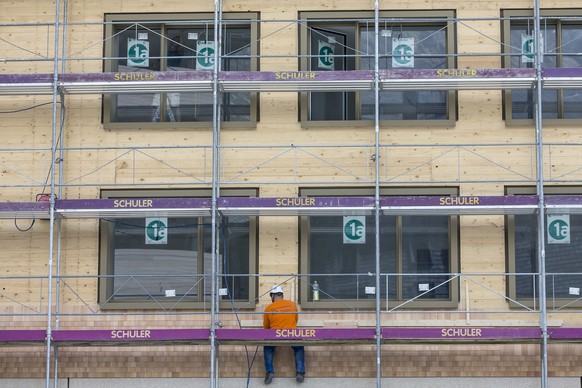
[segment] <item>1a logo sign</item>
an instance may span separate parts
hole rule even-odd
[[[145,244],[167,244],[167,218],[146,218],[145,239]]]
[[[533,63],[534,61],[533,49],[534,47],[534,41],[533,36],[524,34],[523,33],[521,37],[522,45],[522,62],[525,63]]]
[[[214,67],[214,55],[215,51],[213,42],[198,42],[197,46],[196,65],[197,70],[212,70]]]
[[[343,240],[344,244],[364,244],[365,242],[366,231],[365,222],[365,216],[344,216],[343,229]]]
[[[414,68],[414,38],[393,38],[392,43],[392,68]]]
[[[522,55],[521,57],[522,63],[533,63],[535,58],[534,54],[535,50],[535,40],[533,35],[521,34],[521,47]],[[541,35],[541,51],[543,54],[544,48],[544,39]]]
[[[138,40],[129,38],[128,41],[127,58],[127,65],[135,67],[149,67],[149,42],[147,41]]]
[[[318,63],[318,68],[323,69],[329,70],[333,70],[334,66],[334,51],[333,46],[328,43],[319,40]]]
[[[568,215],[547,215],[547,239],[549,244],[570,244],[570,221]]]

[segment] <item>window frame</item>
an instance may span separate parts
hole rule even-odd
[[[515,215],[511,214],[505,216],[506,234],[505,233],[506,249],[506,266],[508,274],[517,274],[516,264],[515,229]],[[506,288],[509,299],[509,307],[523,309],[524,306],[534,308],[539,305],[539,295],[536,291],[534,298],[517,298],[517,289],[516,276],[507,275],[507,284]],[[548,186],[544,188],[544,195],[571,195],[582,194],[582,186]],[[505,188],[506,195],[536,195],[536,188],[531,186],[509,186]],[[574,296],[571,298],[558,298],[552,299],[558,303],[557,306],[568,305],[560,308],[581,308],[582,302],[579,297]],[[552,301],[551,296],[547,296],[545,301]],[[539,275],[532,275],[536,277],[536,288]],[[546,288],[546,295],[550,292]],[[545,211],[544,217],[548,216]],[[547,234],[544,230],[544,236]],[[536,267],[537,265],[537,256],[536,258]],[[530,273],[536,273],[531,270]],[[575,302],[571,301],[578,300]]]
[[[205,300],[203,284],[198,284],[197,301],[182,301],[178,303],[176,299],[165,301],[150,301],[146,300],[132,301],[119,301],[111,300],[113,283],[112,270],[114,256],[112,252],[113,246],[110,242],[113,231],[113,224],[107,220],[99,219],[100,240],[99,263],[98,302],[103,310],[112,309],[125,309],[129,310],[142,309],[155,310],[171,308],[176,309],[204,309],[208,307],[209,301]],[[249,291],[248,300],[238,299],[231,300],[226,298],[220,302],[221,307],[254,308],[257,299],[258,287],[256,277],[250,275],[258,271],[258,249],[259,223],[256,216],[249,216]],[[162,189],[158,190],[146,189],[109,189],[101,191],[101,198],[209,198],[212,194],[211,189]],[[258,197],[258,189],[222,189],[223,197]],[[198,226],[198,252],[202,247],[202,241],[204,232],[203,227]],[[145,217],[131,217],[132,218],[147,218]]]
[[[511,43],[511,36],[512,18],[534,17],[534,11],[531,9],[504,9],[501,11],[502,47],[502,62],[503,68],[511,68]],[[534,118],[530,119],[513,119],[512,90],[503,90],[503,117],[507,126],[526,126],[535,124]],[[562,67],[563,60],[563,56],[560,49],[562,40],[561,27],[568,24],[579,24],[582,31],[582,22],[571,21],[565,22],[560,20],[551,24],[556,26],[557,51],[555,55],[558,68]],[[575,16],[582,17],[582,8],[575,8],[571,9],[541,9],[540,13],[542,17],[558,17]],[[550,125],[578,125],[582,122],[582,118],[542,118],[543,124]],[[563,95],[564,89],[549,89],[557,91],[557,109],[558,115],[562,115],[564,110]],[[520,21],[513,20],[514,24]],[[532,94],[535,89],[531,89]],[[521,24],[526,23],[524,20]]]
[[[361,20],[374,19],[374,11],[300,11],[299,17],[302,22],[299,28],[300,71],[305,71],[309,69],[310,54],[309,49],[310,34],[309,27],[324,28],[331,28],[330,23],[354,25],[356,33],[355,42],[355,51],[360,49],[360,29],[362,25]],[[445,42],[447,54],[446,60],[447,68],[456,68],[456,58],[453,54],[457,53],[456,25],[452,20],[455,16],[455,10],[436,10],[412,11],[380,11],[380,18],[399,18],[422,19],[435,18],[435,22],[411,20],[408,24],[423,25],[433,25],[437,23],[447,24]],[[361,105],[360,92],[347,92],[355,94],[354,100],[355,105],[354,109],[356,118],[352,120],[309,120],[310,102],[310,92],[299,92],[299,118],[302,128],[319,127],[373,127],[375,120],[361,120]],[[438,126],[453,127],[457,121],[458,115],[457,91],[448,89],[445,100],[448,119],[442,120],[381,120],[380,125],[386,127],[397,127]],[[360,69],[360,57],[355,57],[355,68]],[[446,21],[440,20],[446,18],[451,19]]]
[[[121,23],[158,22],[161,30],[161,35],[165,36],[165,32],[168,28],[172,28],[174,22],[179,22],[174,26],[189,27],[185,22],[207,22],[214,30],[214,13],[197,13],[141,14],[137,13],[119,14],[105,14],[104,44],[103,48],[105,58],[114,58],[114,47],[113,40],[115,24]],[[141,128],[145,129],[212,128],[213,121],[186,121],[172,122],[168,121],[160,122],[119,122],[111,121],[112,113],[112,94],[103,94],[102,121],[104,129],[130,129]],[[228,22],[233,23],[240,21],[241,25],[248,26],[250,33],[250,47],[251,51],[250,60],[251,71],[259,70],[258,52],[259,48],[258,42],[260,33],[258,23],[252,21],[259,21],[260,14],[256,12],[239,13],[235,12],[223,13],[223,19]],[[221,121],[221,128],[255,128],[259,120],[259,92],[250,92],[250,121]],[[113,60],[103,60],[103,72],[113,72]],[[168,39],[161,39],[161,53],[166,52]],[[167,58],[161,58],[160,62],[164,65],[167,63]],[[202,24],[193,24],[190,26],[198,26]]]
[[[434,300],[421,298],[411,301],[400,309],[428,309],[437,308],[454,309],[458,308],[459,296],[459,278],[453,278],[449,283],[449,300],[440,299]],[[398,187],[394,188],[380,188],[380,196],[457,196],[459,192],[457,187]],[[458,273],[460,266],[460,224],[458,215],[450,215],[448,224],[449,242],[449,274]],[[309,216],[300,216],[299,221],[299,242],[300,265],[299,273],[309,280],[309,274],[310,246],[310,239]],[[301,197],[336,196],[374,196],[374,188],[340,188],[336,189],[322,188],[301,188],[299,192]],[[338,307],[338,302],[322,300],[312,301],[309,281],[302,281],[299,287],[299,297],[302,309],[330,309]],[[396,250],[397,270],[402,274],[402,216],[399,215],[396,225]],[[402,276],[398,276],[397,287],[397,299],[390,299],[386,307],[386,298],[381,298],[381,308],[393,308],[412,298],[403,298]],[[362,300],[352,299],[340,299],[340,301],[355,307],[365,309],[375,309],[375,298]]]

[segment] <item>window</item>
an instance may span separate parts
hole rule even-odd
[[[507,216],[507,240],[508,272],[518,274],[509,276],[508,282],[510,298],[530,306],[539,306],[536,302],[539,298],[538,278],[535,274],[539,271],[537,254],[538,232],[537,214]],[[582,214],[569,214],[569,243],[555,241],[549,241],[546,233],[545,247],[546,287],[549,308],[555,308],[565,306],[580,307],[579,295],[570,295],[570,287],[580,288],[580,273],[582,273],[582,262],[579,257],[582,249]],[[582,194],[582,187],[544,187],[545,196]],[[537,191],[532,187],[511,188],[506,188],[507,195],[531,195]],[[551,227],[546,217],[546,230]]]
[[[457,295],[457,281],[450,281],[451,274],[458,271],[458,220],[456,216],[427,215],[403,216],[380,215],[380,228],[381,300],[391,306],[416,298],[408,307],[456,307]],[[343,225],[347,218],[335,216],[306,216],[301,218],[301,273],[310,275],[302,279],[301,302],[304,308],[319,308],[374,307],[375,295],[366,293],[366,287],[375,287],[375,277],[368,274],[375,273],[375,219],[373,215],[365,216],[365,243],[354,244],[345,242]],[[322,189],[302,189],[301,196],[327,196],[331,195],[360,196],[373,196],[373,190],[361,189],[330,190]],[[381,189],[381,195],[457,195],[456,189]],[[313,301],[310,285],[317,281],[320,288],[319,301]]]
[[[582,66],[582,58],[578,55],[582,50],[582,41],[578,38],[582,33],[582,23],[579,19],[561,20],[559,16],[578,17],[582,16],[582,10],[569,10],[546,10],[541,12],[542,17],[541,24],[543,55],[542,68],[577,68]],[[506,18],[503,22],[504,53],[509,54],[504,56],[504,67],[511,68],[534,68],[534,58],[532,54],[534,27],[532,10],[505,10],[502,15]],[[542,118],[551,123],[561,123],[565,124],[578,123],[582,117],[582,90],[578,89],[557,90],[553,89],[543,89],[542,94]],[[505,119],[508,124],[521,125],[532,124],[534,116],[535,90],[514,90],[505,92]]]
[[[301,70],[321,71],[374,70],[374,26],[373,13],[365,12],[303,12],[300,18],[305,22],[301,24]],[[455,67],[454,50],[455,27],[453,22],[446,18],[454,18],[454,11],[411,12],[380,12],[380,69],[435,69]],[[453,125],[456,118],[454,91],[419,91],[400,91],[380,92],[380,118],[384,125],[418,125],[417,121],[429,122],[434,125]],[[374,91],[347,92],[304,92],[301,96],[301,120],[304,125],[328,125],[332,122],[341,122],[359,120],[362,125],[368,125],[375,117]]]
[[[140,15],[136,14],[106,15],[106,40],[104,69],[108,72],[130,72],[145,73],[155,71],[173,72],[178,71],[212,71],[214,47],[214,14]],[[142,127],[183,127],[210,126],[213,121],[213,92],[165,92],[161,93],[124,93],[106,96],[104,100],[104,124],[108,127],[135,127],[137,122]],[[244,71],[257,70],[257,26],[250,21],[258,19],[256,14],[224,14],[221,69],[227,71]],[[256,93],[242,92],[222,94],[222,120],[227,124],[236,122],[238,126],[250,125],[257,121]]]
[[[187,308],[208,306],[211,294],[212,232],[210,216],[168,217],[152,217],[145,218],[118,218],[101,220],[101,252],[100,275],[100,303],[106,308]],[[228,289],[229,298],[237,304],[255,300],[255,280],[247,275],[256,272],[257,242],[257,223],[254,217],[228,216],[218,220],[220,251],[218,261],[218,269],[221,274],[221,287]],[[181,198],[210,196],[210,190],[109,190],[102,192],[102,198],[151,198],[170,197]],[[225,196],[256,196],[256,190],[225,190]]]

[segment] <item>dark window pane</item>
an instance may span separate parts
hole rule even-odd
[[[356,69],[354,54],[355,36],[355,26],[346,26],[330,25],[322,28],[311,27],[310,44],[310,70],[317,71],[335,71],[352,70]],[[351,120],[355,119],[354,98],[354,93],[342,92],[312,92],[310,96],[310,120],[316,121],[321,120]],[[333,55],[326,55],[326,46],[333,50]]]
[[[380,61],[380,69],[392,69],[392,61],[391,55],[393,47],[393,37],[409,38],[414,39],[414,69],[431,69],[446,68],[446,31],[441,24],[437,26],[402,26],[392,31],[392,37],[383,37],[379,39]],[[403,92],[380,92],[380,120],[448,120],[447,92],[441,91],[407,91]],[[360,43],[365,53],[373,54],[362,59],[361,69],[374,70],[374,28],[366,27],[361,30]],[[375,119],[374,92],[361,92],[361,120],[371,120]]]
[[[137,66],[125,59],[113,60],[112,70],[122,72],[173,71],[197,71],[197,49],[199,42],[213,42],[215,30],[202,27],[169,27],[165,36],[161,36],[161,28],[137,29],[126,25],[116,27],[117,34],[113,41],[115,57],[127,57],[129,39],[136,39],[140,37],[149,44],[149,56],[154,58],[147,59],[147,66]],[[181,92],[169,92],[157,94],[126,94],[112,95],[110,121],[115,122],[213,122],[213,93]],[[251,44],[250,27],[231,27],[224,30],[222,70],[231,71],[251,71]],[[222,121],[249,121],[251,117],[251,95],[248,91],[223,94]],[[162,47],[167,48],[162,52]]]
[[[197,292],[195,285],[201,278],[192,275],[198,274],[197,235],[198,223],[197,219],[189,218],[181,218],[177,219],[169,218],[166,233],[167,244],[148,244],[146,238],[145,219],[121,219],[114,221],[113,230],[113,289],[114,295],[112,300],[144,300],[165,297],[165,290],[174,290],[179,298],[186,295],[188,299],[196,296]]]
[[[524,36],[532,36],[533,32],[533,24],[512,23],[510,37],[511,67],[516,68],[534,68],[533,56],[523,55],[522,44]],[[533,119],[535,102],[534,95],[535,91],[515,90],[511,93],[512,99],[512,119]],[[544,53],[542,66],[545,68],[553,68],[558,67],[557,28],[555,24],[548,23],[544,23],[543,28],[543,49]],[[560,112],[559,99],[559,92],[556,90],[543,90],[542,95],[542,117],[545,119],[555,119],[564,118]],[[571,107],[570,115],[574,114],[579,108],[575,107]]]
[[[405,299],[416,297],[429,289],[435,289],[420,297],[426,299],[450,299],[450,283],[445,283],[450,278],[449,253],[449,218],[445,216],[422,217],[418,216],[402,217],[402,249],[403,295]],[[417,272],[420,276],[408,276]]]
[[[228,289],[229,297],[238,300],[248,300],[250,293],[250,280],[248,274],[255,271],[250,271],[249,262],[250,224],[248,216],[230,216],[224,218],[219,230],[220,230],[219,241],[222,242],[220,249],[220,265],[221,271],[224,275],[221,282],[221,287]],[[212,231],[208,228],[205,228],[205,235],[207,235]],[[204,240],[210,244],[210,236]],[[212,273],[209,267],[206,273]]]
[[[374,217],[366,217],[366,240],[364,244],[344,244],[343,239],[343,218],[339,216],[310,216],[309,273],[324,275],[311,277],[310,282],[317,280],[320,286],[320,299],[374,299],[375,295],[365,294],[365,287],[375,287],[375,278],[367,273],[375,273],[376,258],[375,247],[375,222]],[[381,272],[386,273],[396,273],[395,241],[396,237],[395,226],[395,217],[381,217]],[[389,277],[390,298],[394,298],[396,294],[396,286],[395,277]],[[381,293],[385,296],[386,288],[385,281],[381,286]],[[345,274],[347,276],[331,276]]]
[[[537,226],[537,221],[535,215],[515,215],[515,259],[516,273],[535,273],[537,270]],[[516,294],[517,298],[532,298],[537,297],[536,293],[537,287],[536,282],[538,278],[531,275],[524,275],[522,276],[516,276]]]
[[[582,262],[579,258],[582,247],[582,216],[570,215],[570,243],[558,244],[546,242],[546,254],[547,292],[549,298],[571,298],[569,287],[579,287],[580,275],[566,275],[570,273],[582,273]],[[537,220],[535,215],[520,215],[515,217],[515,247],[516,273],[535,273],[538,269],[537,260]],[[517,292],[517,298],[537,298],[537,276],[516,276]]]

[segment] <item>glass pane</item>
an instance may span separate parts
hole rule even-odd
[[[365,293],[365,287],[375,287],[375,277],[368,274],[375,273],[375,225],[374,217],[366,216],[366,233],[365,244],[349,244],[343,242],[343,216],[311,216],[310,221],[309,266],[308,272],[312,275],[309,282],[318,281],[320,288],[320,299],[374,299],[375,295]],[[395,274],[396,266],[395,241],[396,237],[395,226],[395,217],[381,217],[381,272]],[[390,292],[390,298],[395,298],[396,292],[396,278],[388,276],[388,281]],[[382,297],[385,298],[386,286],[386,276],[381,281],[381,289]]]
[[[228,27],[224,33],[225,35],[223,46],[224,55],[223,60],[222,69],[226,71],[251,71],[251,44],[250,29],[241,27]],[[237,92],[235,93],[227,93],[223,95],[223,121],[249,121],[251,118],[251,94],[248,92]]]
[[[534,91],[524,90],[513,90],[511,95],[512,97],[512,119],[533,119],[534,111]],[[552,90],[544,89],[542,92],[542,99],[543,103],[542,108],[543,119],[555,119],[559,118],[558,113],[558,90]]]
[[[516,273],[535,273],[537,270],[537,221],[535,215],[514,215],[515,229],[515,233],[514,237],[515,245],[515,261]],[[537,289],[537,277],[530,275],[524,275],[522,276],[516,276],[516,294],[517,298],[538,298],[535,294]]]
[[[420,297],[424,299],[450,299],[450,285],[447,281],[450,277],[449,240],[449,216],[403,216],[402,221],[402,270],[403,298],[409,299],[422,294],[429,289],[432,290]]]
[[[547,295],[551,298],[573,298],[569,293],[569,287],[580,287],[581,275],[567,275],[571,273],[582,273],[582,262],[579,258],[579,253],[582,248],[582,216],[570,215],[570,243],[554,244],[546,241],[546,251]],[[520,215],[515,217],[515,238],[516,272],[534,273],[538,271],[537,258],[537,220],[535,215]],[[537,277],[523,275],[516,279],[518,298],[537,298]]]
[[[199,42],[209,42],[214,40],[214,30],[201,27],[195,28],[168,28],[168,62],[168,71],[188,71],[197,70],[196,56],[197,52],[197,46]],[[190,93],[168,93],[164,102],[167,107],[167,121],[186,122],[212,122],[213,116],[213,93],[188,92]],[[229,71],[251,71],[251,64],[250,29],[243,27],[231,27],[224,31],[222,70]],[[250,121],[250,92],[224,93],[222,101],[222,112],[224,121]]]
[[[582,273],[582,260],[580,260],[580,251],[582,251],[582,216],[574,215],[569,215],[570,225],[570,242],[560,244],[546,243],[546,271],[549,275],[547,289],[549,297],[564,298],[571,298],[569,291],[570,286],[580,288],[580,283],[582,279],[582,275],[564,275],[568,273]]]
[[[228,298],[235,300],[248,300],[250,293],[250,280],[248,275],[250,273],[249,260],[250,222],[248,216],[230,216],[224,218],[219,227],[219,236],[218,240],[220,243],[219,249],[220,255],[218,259],[219,272],[225,275],[220,280],[221,287],[228,289]],[[212,274],[211,261],[211,243],[212,239],[211,218],[205,218],[204,237],[205,266],[204,273],[208,275]],[[209,300],[211,289],[209,284],[205,289],[205,299]]]
[[[392,30],[392,37],[382,36],[379,41],[380,59],[380,69],[392,69],[392,54],[393,38],[409,38],[414,40],[414,69],[429,69],[446,68],[446,30],[443,25],[427,26],[410,26],[405,25]],[[448,93],[444,91],[405,91],[401,92],[380,92],[380,120],[448,120],[447,99]],[[366,27],[361,29],[360,44],[367,56],[362,59],[362,70],[374,70],[374,28]],[[374,120],[374,92],[361,92],[361,119],[366,120]]]
[[[564,25],[562,29],[562,45],[561,49],[563,57],[563,67],[572,68],[578,68],[582,67],[582,59],[579,54],[582,50],[582,41],[579,39],[582,34],[582,25]],[[563,90],[564,118],[569,119],[582,118],[582,89],[573,90],[567,89]]]
[[[147,79],[148,75],[146,73],[160,70],[160,29],[152,26],[147,29],[126,25],[116,27],[117,34],[113,39],[113,56],[118,59],[111,59],[112,70],[116,72],[135,73],[132,77],[136,80]],[[142,94],[120,94],[111,96],[111,122],[161,122],[160,94]]]
[[[201,279],[198,275],[198,258],[197,254],[198,244],[197,234],[198,218],[168,218],[165,233],[164,243],[153,243],[156,239],[146,233],[145,219],[115,219],[113,227],[113,300],[120,301],[137,300],[166,299],[166,290],[175,290],[177,299],[186,296],[185,300],[193,300],[197,294],[197,284]],[[154,224],[148,231],[159,236],[163,236],[163,226],[158,226],[157,231]]]
[[[510,38],[511,68],[534,68],[534,63],[532,57],[524,54],[524,49],[522,48],[523,36],[531,36],[533,33],[533,23],[529,24],[512,23],[511,27]],[[533,119],[534,111],[534,91],[519,90],[515,90],[511,92],[512,100],[512,119]],[[549,68],[553,68],[557,67],[557,61],[556,26],[551,24],[544,23],[542,35],[543,35],[543,48],[544,52],[543,63],[543,67]],[[543,90],[542,95],[542,115],[544,119],[555,119],[559,118],[558,96],[558,90]]]
[[[203,26],[197,27],[172,27],[167,29],[167,35],[160,37],[161,28],[143,29],[126,26],[117,27],[118,34],[114,38],[114,57],[127,57],[130,40],[140,38],[148,43],[150,60],[136,65],[133,61],[125,59],[113,60],[112,65],[113,71],[141,73],[151,71],[204,71],[197,68],[196,56],[199,42],[212,42],[214,38],[214,30]],[[111,122],[213,122],[213,96],[211,92],[198,93],[194,92],[183,93],[178,92],[155,94],[123,94],[111,96]],[[246,71],[251,70],[250,28],[246,27],[231,27],[224,30],[222,70],[231,71]],[[223,121],[249,121],[251,117],[251,92],[224,93],[222,103]],[[161,53],[162,47],[166,47],[166,52]],[[161,39],[165,40],[162,46]]]
[[[314,27],[310,29],[310,71],[332,71],[355,70],[354,50],[352,49],[355,45],[355,28],[351,26],[329,25],[324,28]],[[354,93],[342,92],[314,92],[310,94],[310,102],[309,119],[314,121],[321,120],[351,120],[355,119],[354,102]]]

